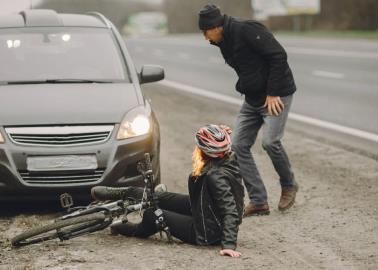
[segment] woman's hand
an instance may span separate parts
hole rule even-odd
[[[220,124],[219,127],[223,129],[229,134],[233,133],[232,132],[232,129],[228,126],[223,124]]]
[[[231,249],[224,249],[220,251],[220,255],[225,256],[236,257],[240,257],[242,254],[241,253]]]

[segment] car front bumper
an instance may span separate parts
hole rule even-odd
[[[0,200],[57,200],[62,193],[70,193],[73,197],[87,199],[90,195],[90,188],[97,185],[101,185],[112,186],[143,185],[143,178],[138,172],[136,168],[138,162],[144,160],[144,153],[150,153],[151,155],[156,181],[160,181],[158,176],[160,172],[159,160],[160,140],[158,126],[156,126],[151,134],[141,136],[122,140],[116,140],[116,134],[112,134],[111,138],[107,141],[102,143],[79,146],[62,147],[24,146],[17,145],[8,140],[4,144],[0,144]],[[93,171],[59,172],[28,172],[27,167],[27,157],[34,156],[58,156],[60,155],[95,155],[97,159],[98,168],[101,172],[97,173],[97,179],[91,179],[91,181],[75,182],[71,182],[67,180],[77,177],[84,174],[94,174]],[[50,179],[45,183],[41,183],[40,179]],[[38,179],[37,183],[26,179]],[[55,177],[60,181],[50,180]],[[117,126],[114,130],[118,130]],[[4,128],[2,132],[4,135]]]

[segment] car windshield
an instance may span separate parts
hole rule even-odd
[[[129,81],[127,70],[118,45],[109,29],[96,28],[58,27],[31,27],[29,28],[16,28],[0,29],[0,81],[3,82],[65,80],[78,81],[82,80],[91,81]]]

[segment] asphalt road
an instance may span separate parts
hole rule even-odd
[[[378,162],[365,156],[287,130],[284,143],[300,187],[294,207],[284,213],[278,211],[277,206],[281,190],[277,175],[269,158],[263,149],[259,138],[252,151],[269,195],[268,201],[271,208],[271,215],[245,218],[239,228],[238,241],[238,250],[243,254],[240,259],[236,259],[219,256],[219,246],[202,247],[183,244],[178,241],[170,244],[156,236],[146,239],[110,235],[109,229],[63,242],[55,240],[15,249],[10,248],[9,239],[20,233],[26,229],[39,224],[46,224],[59,214],[50,211],[52,204],[45,204],[41,206],[23,205],[20,209],[8,204],[0,204],[0,270],[19,269],[91,269],[95,270],[110,269],[157,270],[229,269],[246,270],[254,269],[265,270],[279,269],[286,270],[320,269],[335,270],[357,269],[366,270],[376,270],[378,265],[378,184]],[[239,108],[234,105],[174,90],[158,83],[143,85],[144,94],[149,98],[160,123],[161,137],[161,164],[162,180],[172,192],[187,193],[187,177],[190,171],[195,132],[201,125],[220,121],[232,125]],[[140,220],[138,213],[133,219]]]
[[[378,162],[373,159],[288,130],[285,137],[285,144],[300,188],[294,207],[285,213],[278,212],[277,205],[281,190],[273,167],[259,140],[253,148],[255,158],[269,193],[268,201],[272,210],[270,216],[245,218],[239,228],[238,249],[243,255],[241,259],[224,258],[218,255],[219,247],[197,247],[176,242],[170,245],[156,237],[140,239],[110,235],[108,230],[81,237],[65,242],[52,241],[17,249],[10,248],[9,239],[34,225],[47,222],[57,214],[45,212],[49,205],[34,213],[16,209],[5,204],[0,207],[0,269],[189,269],[319,269],[333,269],[337,270],[352,269],[377,269],[378,261],[377,249],[378,245],[378,208],[377,196]],[[359,43],[340,43],[338,47],[342,50],[337,57],[319,55],[335,53],[335,49],[331,49],[330,41],[319,42],[317,49],[306,47],[311,41],[291,38],[284,41],[290,53],[294,46],[301,48],[301,54],[290,54],[290,58],[300,87],[293,110],[297,113],[319,118],[323,115],[325,120],[347,125],[351,114],[356,113],[356,128],[365,127],[364,122],[374,127],[370,132],[376,132],[375,108],[372,104],[377,100],[377,93],[374,93],[376,52],[366,42],[366,50],[358,53]],[[240,107],[231,104],[182,92],[158,83],[143,86],[144,93],[151,101],[160,123],[162,143],[161,152],[162,180],[172,192],[187,192],[186,178],[192,165],[190,158],[194,143],[193,135],[200,125],[222,121],[231,126]],[[194,36],[175,38],[159,38],[152,40],[129,40],[129,46],[137,63],[156,63],[165,66],[168,79],[236,97],[232,87],[235,77],[232,71],[221,63],[215,48],[197,44]],[[337,106],[345,107],[344,99],[368,115],[357,115],[358,110],[336,111]],[[344,61],[357,62],[369,71],[359,71],[363,79],[351,73],[360,70],[346,65]],[[321,61],[329,63],[326,69],[315,64]],[[315,107],[314,112],[320,115],[311,115],[311,108]],[[344,74],[343,80],[339,79],[337,74]],[[352,76],[348,84],[342,82]],[[330,67],[340,67],[336,71]],[[314,63],[308,63],[310,57]],[[318,53],[318,58],[311,55]],[[370,107],[372,114],[367,112]]]
[[[288,51],[289,63],[293,70],[298,89],[291,111],[294,113],[351,128],[378,135],[378,122],[375,118],[378,114],[378,42],[366,40],[306,38],[284,36],[276,37]],[[210,45],[198,34],[143,38],[126,38],[126,42],[138,69],[144,64],[159,64],[165,68],[167,80],[173,81],[223,94],[234,97],[241,97],[234,89],[236,75],[233,70],[224,63],[218,48]]]

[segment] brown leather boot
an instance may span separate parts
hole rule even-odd
[[[256,205],[258,204],[249,203],[245,208],[244,214],[243,217],[254,216],[265,215],[269,215],[270,213],[269,207],[268,203],[260,204]]]
[[[281,211],[284,211],[288,209],[294,204],[296,196],[296,194],[298,190],[298,185],[291,187],[283,187],[282,190],[280,200],[278,205],[278,209]]]

